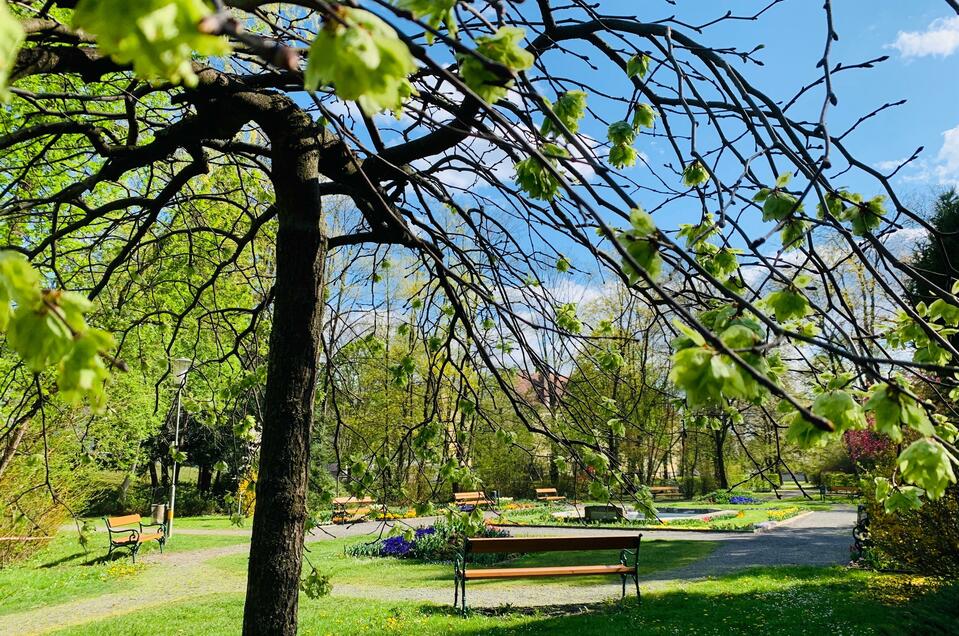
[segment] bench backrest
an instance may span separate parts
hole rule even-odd
[[[137,514],[132,514],[128,515],[115,517],[107,517],[106,521],[108,528],[115,528],[139,524],[141,520],[141,515]]]
[[[557,494],[557,488],[538,488],[534,490],[538,496],[552,496]]]
[[[470,500],[468,501],[486,499],[485,491],[474,491],[472,492],[464,492],[454,493],[454,498],[456,501],[465,500]]]
[[[639,544],[642,534],[630,535],[547,537],[474,538],[466,540],[465,549],[467,553],[519,553],[565,551],[608,550],[636,549]]]
[[[679,486],[653,486],[648,489],[652,492],[679,492]]]

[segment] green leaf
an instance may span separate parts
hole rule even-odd
[[[857,236],[863,236],[874,231],[879,228],[886,211],[884,206],[885,196],[879,195],[864,203],[860,203],[849,207],[845,210],[845,218],[851,222],[853,234]]]
[[[930,439],[919,439],[906,448],[898,457],[897,464],[900,471],[906,480],[924,489],[930,500],[937,500],[942,496],[950,483],[956,483],[956,477],[952,467],[952,462],[946,449],[938,443]]]
[[[475,52],[481,57],[498,63],[513,73],[529,69],[533,65],[534,56],[522,47],[521,43],[525,36],[525,32],[522,28],[504,26],[499,28],[494,35],[475,37],[477,45]],[[473,55],[458,54],[457,57],[460,63],[460,73],[466,85],[487,103],[494,104],[507,95],[508,90],[513,84],[513,80],[488,69],[482,60]]]
[[[778,188],[782,188],[786,187],[789,183],[792,177],[792,172],[785,172],[777,177],[775,187]]]
[[[304,87],[308,90],[315,90],[322,85],[332,84],[335,93],[341,100],[356,100],[365,114],[371,115],[387,109],[399,114],[406,99],[415,92],[407,77],[417,69],[412,54],[393,28],[377,16],[367,11],[337,5],[337,19],[328,19],[312,44],[304,77]]]
[[[192,68],[194,52],[206,56],[225,55],[231,50],[226,38],[202,33],[199,29],[200,22],[212,14],[211,8],[202,0],[140,0],[136,2],[125,0],[79,0],[73,14],[73,26],[96,36],[98,47],[120,64],[132,64],[135,72],[147,80],[165,80],[175,84],[183,83],[194,87],[198,80]]]
[[[700,161],[695,161],[686,167],[683,174],[683,184],[688,187],[696,187],[707,182],[709,178],[709,173]]]
[[[780,235],[780,239],[783,246],[784,250],[797,249],[809,228],[809,223],[801,219],[792,219],[784,223],[783,228]]]
[[[903,442],[902,426],[908,426],[923,435],[930,436],[935,433],[935,429],[924,408],[905,391],[906,387],[900,387],[897,381],[889,383],[877,383],[870,388],[870,397],[865,406],[865,410],[873,414],[877,431],[888,436],[895,443]]]
[[[618,418],[613,418],[608,420],[607,424],[613,434],[622,437],[626,435],[626,429],[625,424],[622,419]]]
[[[213,468],[215,471],[223,473],[226,472],[229,468],[228,464],[223,460],[219,460],[214,464]]]
[[[786,439],[791,442],[804,449],[824,446],[836,439],[837,435],[828,431],[825,431],[817,427],[803,417],[801,413],[797,411],[793,415],[786,433]]]
[[[607,132],[608,140],[614,145],[628,145],[633,143],[636,135],[634,127],[624,121],[617,121],[609,125]]]
[[[596,501],[603,502],[608,502],[610,499],[610,490],[601,482],[596,480],[590,481],[589,490],[590,498]]]
[[[626,145],[615,145],[611,147],[608,157],[609,163],[617,169],[622,169],[634,166],[638,160],[639,154],[632,146]]]
[[[7,336],[9,346],[18,354],[32,371],[40,372],[52,364],[60,361],[71,349],[73,336],[66,323],[52,312],[46,310],[36,311],[27,307],[18,307],[8,327]]]
[[[807,298],[797,289],[793,287],[789,287],[778,291],[772,292],[764,299],[764,303],[773,310],[776,320],[781,323],[799,319],[804,317],[812,312]]]
[[[309,574],[301,579],[300,584],[300,588],[307,597],[314,600],[329,595],[333,588],[328,575],[320,574],[314,566]]]
[[[18,51],[25,39],[25,32],[19,21],[9,10],[6,0],[0,0],[0,101],[8,102],[10,95],[7,85],[8,79],[16,61]]]
[[[558,179],[543,162],[536,157],[529,157],[513,165],[516,172],[516,181],[522,191],[534,199],[550,201],[555,198],[559,192],[560,184]],[[558,165],[557,158],[569,157],[568,153],[562,148],[553,144],[545,144],[541,149],[541,153],[545,156],[550,165],[555,169]]]
[[[637,104],[632,120],[632,129],[647,128],[653,128],[655,121],[656,113],[652,106],[645,103]]]
[[[103,331],[95,329],[88,329],[74,340],[72,349],[60,362],[57,384],[61,398],[70,403],[76,403],[85,397],[89,398],[91,406],[95,411],[102,409],[106,404],[105,384],[110,375],[101,355],[114,348],[115,344],[111,335]]]
[[[570,261],[566,257],[561,255],[557,260],[555,266],[557,271],[561,273],[566,273],[570,271],[571,265]]]
[[[576,133],[579,128],[579,120],[585,115],[587,95],[584,91],[572,90],[563,94],[552,107],[553,113],[571,133]],[[541,134],[545,136],[552,134],[558,135],[561,131],[557,129],[552,120],[548,118],[545,119],[541,128]]]
[[[817,397],[812,406],[813,413],[830,421],[835,427],[837,434],[848,430],[865,428],[867,424],[862,406],[847,392],[839,390],[831,390]]]
[[[556,323],[559,328],[573,334],[577,334],[581,332],[582,328],[582,324],[577,316],[577,308],[575,303],[566,303],[555,310],[555,317]]]
[[[771,190],[764,199],[763,212],[763,221],[781,221],[793,211],[799,211],[803,208],[795,196],[787,192],[783,191]]]
[[[629,78],[637,77],[644,78],[649,69],[651,60],[648,55],[642,54],[636,54],[627,61],[627,67],[626,71]]]
[[[396,7],[409,11],[418,19],[426,18],[427,25],[437,31],[441,25],[445,25],[450,37],[456,38],[458,30],[454,9],[457,0],[395,0]],[[434,41],[433,33],[426,32],[425,38],[428,44]]]

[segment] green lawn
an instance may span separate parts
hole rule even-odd
[[[316,600],[301,597],[300,612],[301,634],[390,634],[548,634],[552,635],[619,634],[788,634],[802,635],[820,632],[829,636],[883,634],[956,634],[959,623],[959,584],[946,585],[935,580],[832,568],[767,568],[646,593],[640,606],[630,599],[599,605],[584,613],[567,614],[560,608],[532,612],[508,610],[458,617],[448,607],[406,602],[386,602],[332,597]],[[55,633],[63,635],[141,633],[147,631],[158,636],[201,633],[207,636],[238,634],[242,615],[242,594],[208,596],[173,606],[143,610]]]
[[[364,539],[348,539],[310,543],[308,555],[311,563],[322,572],[330,576],[334,584],[382,586],[414,586],[452,590],[453,569],[451,564],[420,563],[392,558],[347,556],[343,547]],[[663,571],[687,564],[707,556],[719,545],[715,542],[699,541],[649,541],[641,544],[639,574]],[[545,565],[612,564],[618,563],[618,551],[596,551],[590,552],[541,553],[523,556],[509,562],[510,567],[524,567]],[[232,575],[245,576],[247,565],[247,554],[238,554],[211,559],[210,564]],[[486,580],[471,582],[470,587],[491,585],[504,588],[556,584],[556,579],[494,581]],[[608,583],[616,577],[577,577],[561,580],[564,585],[589,585]]]
[[[0,569],[0,616],[48,605],[53,605],[78,598],[96,596],[121,590],[140,579],[159,564],[146,565],[140,562],[134,566],[127,550],[115,551],[113,559],[106,560],[108,542],[106,532],[101,530],[91,534],[86,553],[79,543],[75,531],[63,531],[44,549],[27,561],[8,568]],[[165,553],[186,551],[245,543],[248,539],[242,536],[176,535],[165,546]],[[138,556],[158,552],[158,543],[150,542],[142,546]]]
[[[834,503],[796,499],[772,500],[750,505],[718,504],[698,501],[666,502],[657,502],[657,507],[665,512],[672,508],[695,508],[739,511],[739,516],[718,516],[708,521],[697,519],[667,519],[661,524],[654,520],[609,522],[602,523],[603,527],[617,527],[628,529],[731,530],[740,531],[752,531],[757,524],[772,520],[777,521],[810,511],[831,509]],[[523,525],[548,525],[553,526],[582,525],[581,521],[577,519],[567,521],[556,519],[551,513],[572,508],[564,505],[546,505],[534,502],[515,502],[521,505],[534,505],[530,508],[514,509],[504,509],[501,523]],[[596,502],[583,502],[583,505],[603,505]],[[776,513],[785,513],[784,517]]]

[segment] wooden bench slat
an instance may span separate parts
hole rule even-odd
[[[114,517],[108,517],[107,520],[110,527],[115,528],[123,526],[139,524],[141,520],[141,515],[137,514]]]
[[[525,578],[550,576],[601,575],[624,574],[633,574],[637,570],[633,567],[620,565],[592,565],[588,566],[558,566],[527,568],[472,569],[468,569],[464,571],[465,578],[469,580],[482,579],[514,578]]]
[[[498,538],[477,538],[468,540],[468,553],[515,553],[590,550],[635,549],[638,541],[638,535],[621,535],[578,537],[520,537]]]

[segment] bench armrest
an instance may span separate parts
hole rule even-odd
[[[139,538],[141,532],[136,529],[130,528],[113,529],[107,526],[108,531],[111,542],[113,541],[112,536],[115,534],[120,534],[124,533],[129,534],[134,542]]]
[[[144,528],[149,528],[158,527],[160,530],[160,534],[165,535],[165,525],[163,522],[153,523],[146,523],[140,522],[140,527],[141,533]]]

